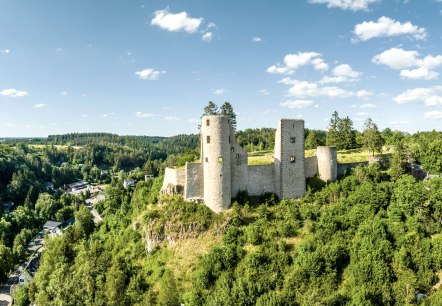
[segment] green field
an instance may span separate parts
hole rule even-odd
[[[368,151],[364,149],[358,148],[359,149],[344,150],[338,151],[338,163],[348,163],[361,162],[368,161],[369,156]],[[273,162],[273,151],[257,151],[249,153],[248,160],[248,165],[256,165],[269,164]],[[311,157],[315,155],[315,149],[311,149],[309,150],[305,150],[305,157]],[[381,155],[383,157],[390,157],[392,153],[391,150],[385,149]]]

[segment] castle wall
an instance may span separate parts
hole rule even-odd
[[[305,177],[308,178],[314,177],[314,176],[318,174],[318,161],[316,156],[311,156],[313,157],[306,157],[305,160]]]
[[[231,134],[232,136],[230,140],[231,172],[231,194],[232,198],[236,197],[238,191],[243,190],[247,190],[249,177],[248,176],[248,156],[246,152],[236,141],[235,133],[232,127],[230,135]]]
[[[278,195],[281,199],[288,198],[297,198],[302,197],[305,193],[305,180],[304,157],[304,120],[288,119],[280,119],[278,125],[275,141],[275,189]]]
[[[186,180],[186,169],[184,168],[176,169],[178,168],[172,168],[166,167],[164,177],[163,184],[161,189],[161,193],[172,193],[178,191],[182,191],[182,188],[184,188]],[[176,187],[179,186],[178,188]]]
[[[254,196],[258,196],[266,192],[270,192],[275,193],[275,185],[274,181],[275,175],[275,168],[273,164],[268,164],[264,165],[260,165],[248,166],[248,184],[247,189],[250,195]]]
[[[337,156],[337,151],[336,147],[321,146],[316,148],[316,154],[318,162],[318,172],[321,179],[325,181],[336,181],[338,173]]]
[[[185,182],[186,182],[184,190],[184,196],[186,200],[195,199],[202,199],[204,195],[204,180],[202,163],[186,163],[185,172]]]
[[[231,201],[231,152],[230,140],[235,136],[231,134],[231,128],[228,117],[224,116],[203,116],[201,130],[204,156],[203,164],[204,186],[204,203],[215,212],[219,212],[229,208]]]
[[[203,116],[201,127],[201,163],[187,163],[184,169],[166,168],[161,193],[173,193],[182,194],[186,200],[203,199],[205,204],[216,213],[230,208],[231,200],[241,190],[247,190],[250,195],[258,196],[266,192],[276,193],[280,199],[301,197],[305,194],[306,178],[318,175],[325,181],[334,181],[348,169],[366,163],[337,164],[337,152],[335,147],[317,147],[316,156],[304,158],[304,121],[293,119],[279,119],[275,137],[274,164],[248,166],[248,156],[246,152],[236,141],[235,133],[227,116]]]
[[[282,199],[281,188],[281,166],[282,148],[282,144],[280,140],[282,135],[281,128],[281,123],[282,122],[278,121],[278,125],[275,134],[274,158],[274,189],[279,198]]]

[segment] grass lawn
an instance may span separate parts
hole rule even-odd
[[[344,150],[338,151],[338,163],[348,163],[361,162],[368,161],[369,155],[368,151],[364,149],[358,148],[359,149]],[[249,154],[248,161],[248,165],[260,165],[273,163],[273,151],[257,151],[248,153]],[[311,157],[315,155],[315,149],[311,149],[309,150],[305,150],[305,157]],[[381,155],[383,157],[391,157],[392,153],[391,150],[385,149]]]
[[[370,155],[367,150],[359,148],[358,149],[344,150],[338,151],[338,163],[348,163],[361,162],[368,161]],[[391,157],[392,153],[388,151],[382,151],[384,152],[380,155],[383,157]]]
[[[269,164],[273,163],[273,154],[271,153],[267,153],[269,154],[259,156],[259,155],[248,156],[248,165],[262,165]]]

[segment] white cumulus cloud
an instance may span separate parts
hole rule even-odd
[[[425,28],[419,27],[415,25],[408,21],[403,23],[387,17],[383,16],[376,21],[365,21],[361,23],[356,25],[353,32],[359,40],[366,41],[374,38],[381,37],[385,37],[405,35],[410,35],[419,40],[425,39],[427,33]]]
[[[333,86],[321,86],[316,83],[311,83],[306,81],[288,80],[286,79],[281,81],[281,82],[292,85],[288,90],[288,95],[299,98],[312,97],[318,97],[323,96],[331,98],[347,98],[357,96],[357,93],[352,91],[348,91],[339,87]]]
[[[213,33],[211,32],[207,32],[203,34],[201,38],[203,40],[201,41],[209,42],[211,41],[213,37]]]
[[[394,98],[394,101],[399,104],[413,103],[414,102],[422,103],[427,106],[438,106],[442,105],[442,96],[437,92],[442,91],[442,86],[433,86],[435,87],[423,88],[419,88],[409,89]]]
[[[0,53],[3,54],[9,54],[10,52],[10,50],[8,49],[2,49],[1,51],[0,49]]]
[[[345,10],[350,10],[354,11],[363,10],[368,10],[370,4],[377,2],[379,1],[377,0],[309,0],[310,4],[311,3],[327,4],[327,7],[332,8],[339,8]]]
[[[353,91],[349,91],[339,87],[335,86],[322,86],[317,83],[313,83],[305,81],[294,80],[289,78],[285,78],[278,82],[291,86],[288,90],[288,95],[298,98],[319,97],[326,97],[334,99],[338,99],[354,97],[361,98],[365,99],[373,94],[371,91],[365,90]]]
[[[361,104],[359,107],[362,109],[367,109],[376,108],[377,106],[376,104],[368,103],[363,103],[365,104]]]
[[[295,108],[299,109],[308,107],[312,106],[314,102],[311,100],[287,100],[281,103],[280,102],[280,106],[285,107],[292,109],[296,109]]]
[[[166,120],[171,122],[180,120],[176,117],[174,116],[168,116],[164,118],[166,119]]]
[[[331,76],[326,76],[322,78],[319,82],[320,84],[335,83],[354,82],[358,81],[360,76],[361,76],[361,73],[354,70],[353,69],[350,65],[346,64],[342,64],[333,68]]]
[[[424,113],[424,118],[429,119],[442,119],[442,111],[432,111]]]
[[[420,68],[412,69],[405,69],[400,71],[400,77],[404,79],[408,79],[419,80],[419,79],[428,80],[436,79],[439,75],[439,73],[434,71],[428,70],[427,68],[423,67],[418,67]]]
[[[391,48],[391,49],[384,51],[381,53],[374,56],[372,60],[374,63],[379,64],[387,65],[389,67],[393,69],[402,69],[412,67],[417,64],[417,58],[419,54],[417,51],[407,51],[400,48]]]
[[[0,91],[0,95],[10,97],[23,97],[29,95],[29,93],[25,91],[21,91],[14,89],[5,89]]]
[[[257,92],[263,95],[268,95],[271,93],[266,89],[262,89]]]
[[[259,37],[253,37],[252,40],[254,42],[260,42],[263,40]]]
[[[135,116],[139,118],[150,118],[155,116],[154,114],[150,113],[146,113],[138,111],[138,112],[135,113]]]
[[[226,91],[225,90],[221,88],[222,89],[219,89],[213,90],[213,94],[218,95],[222,94]]]
[[[155,70],[152,68],[146,68],[146,69],[139,71],[135,72],[135,76],[136,75],[140,78],[146,80],[154,80],[158,79],[161,74],[165,74],[167,72],[165,71],[159,71]]]
[[[404,79],[410,79],[414,80],[418,79],[423,80],[429,80],[436,79],[439,75],[439,73],[432,70],[442,65],[442,55],[428,55],[421,58],[419,52],[415,51],[407,51],[400,48],[392,48],[374,56],[372,60],[375,63],[381,65],[385,65],[393,69],[400,70],[400,77]]]
[[[313,52],[299,52],[295,54],[287,54],[284,58],[284,65],[279,64],[273,65],[267,68],[267,73],[280,74],[291,74],[302,66],[311,65],[315,70],[324,71],[328,69],[328,64],[324,60],[321,53]]]
[[[357,97],[366,99],[372,96],[373,94],[373,92],[368,90],[360,90],[355,93],[355,94]]]
[[[42,108],[46,106],[46,104],[41,103],[40,104],[36,104],[35,103],[34,108]]]
[[[154,12],[154,17],[151,21],[151,25],[154,25],[166,30],[174,32],[183,31],[188,33],[192,33],[196,32],[202,23],[204,18],[193,18],[188,16],[187,12],[182,12],[174,14],[169,12],[168,10],[158,10]]]

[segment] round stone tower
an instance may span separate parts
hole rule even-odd
[[[336,147],[324,146],[319,146],[316,150],[317,161],[318,165],[318,172],[321,179],[325,181],[335,181],[337,178],[338,167],[337,164],[337,151]]]
[[[205,116],[202,118],[201,131],[202,152],[201,153],[204,177],[204,203],[215,212],[219,212],[229,208],[231,201],[231,164],[230,143],[232,138],[229,118],[225,116]]]

